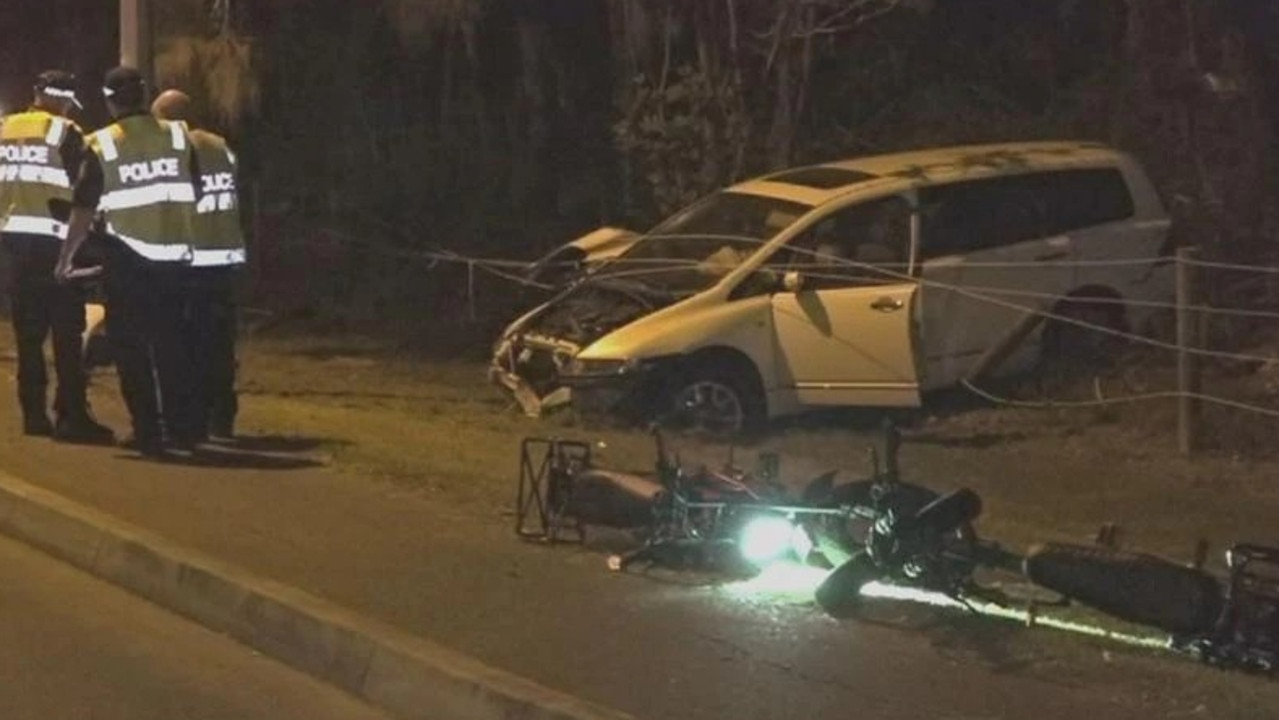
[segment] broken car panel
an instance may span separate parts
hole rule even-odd
[[[1168,217],[1143,170],[1131,157],[1102,145],[1077,142],[1041,142],[947,148],[864,158],[791,170],[737,184],[685,209],[643,236],[629,236],[620,251],[591,265],[558,294],[509,325],[495,347],[491,376],[535,415],[570,399],[587,409],[636,412],[723,434],[740,433],[770,418],[825,406],[918,407],[924,392],[968,379],[988,351],[1014,338],[1028,313],[1061,317],[1021,339],[998,371],[1011,372],[1033,365],[1041,345],[1058,350],[1087,342],[1097,324],[1114,331],[1139,330],[1150,317],[1149,303],[1169,300],[1173,290],[1166,264]]]

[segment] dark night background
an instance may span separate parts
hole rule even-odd
[[[527,258],[604,222],[644,226],[675,206],[731,180],[783,166],[902,148],[965,142],[1064,137],[1104,140],[1134,153],[1146,164],[1175,216],[1179,236],[1224,259],[1278,265],[1279,202],[1279,6],[1266,0],[359,0],[165,0],[154,3],[159,84],[181,86],[196,94],[209,124],[229,135],[245,158],[243,186],[254,244],[251,302],[282,314],[358,324],[375,317],[398,325],[465,302],[467,273],[458,265],[405,262],[402,254],[439,247],[474,255]],[[96,80],[118,58],[117,5],[99,0],[4,0],[0,5],[0,104],[11,109],[26,102],[32,75],[45,67],[64,66],[81,74],[90,103],[82,124],[94,128],[104,121]],[[514,285],[485,275],[478,290],[483,313],[505,319]]]

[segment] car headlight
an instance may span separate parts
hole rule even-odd
[[[574,358],[569,364],[567,370],[568,374],[578,376],[596,376],[621,375],[634,369],[637,365],[636,361],[628,359],[584,359]]]

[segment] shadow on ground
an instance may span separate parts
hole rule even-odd
[[[324,460],[303,454],[320,447],[348,445],[349,442],[309,437],[298,437],[278,435],[243,436],[225,444],[210,444],[202,446],[190,455],[173,453],[163,458],[153,460],[136,455],[123,455],[126,459],[151,461],[183,466],[235,469],[277,470],[293,470],[326,466]]]
[[[321,447],[338,447],[350,445],[350,441],[322,438],[273,434],[269,435],[243,436],[236,438],[224,447],[243,453],[301,453],[315,450]]]
[[[231,469],[288,470],[322,467],[324,463],[311,458],[270,455],[229,451],[201,451],[188,456],[171,454],[162,458],[149,458],[138,455],[122,455],[118,457],[129,460],[163,463],[169,465]]]

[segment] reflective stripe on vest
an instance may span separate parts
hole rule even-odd
[[[195,249],[191,259],[191,265],[199,267],[212,267],[242,264],[246,262],[246,253],[244,248],[233,248],[229,249]]]
[[[40,217],[21,215],[10,215],[0,230],[7,233],[20,233],[42,235],[63,239],[67,237],[68,226],[64,223],[45,217]]]
[[[93,134],[89,145],[99,157],[103,167],[104,190],[99,207],[105,213],[107,231],[143,258],[164,262],[190,262],[193,254],[191,218],[194,213],[195,192],[185,125],[158,120],[148,115],[137,115],[124,118],[111,127]]]
[[[41,165],[24,164],[0,166],[0,182],[22,182],[48,185],[56,188],[69,189],[70,184],[69,178],[65,170]]]
[[[52,147],[59,147],[64,139],[67,125],[65,119],[58,117],[54,117],[51,122],[50,128],[46,136],[46,144]]]
[[[192,250],[190,246],[185,244],[158,244],[130,236],[118,230],[108,221],[106,228],[108,233],[121,241],[132,250],[146,259],[161,262],[190,262],[192,258]]]
[[[33,110],[3,118],[0,122],[0,231],[44,236],[53,239],[64,239],[67,233],[67,225],[54,220],[49,213],[49,202],[56,199],[69,202],[71,198],[71,184],[60,150],[70,131],[80,132],[78,127],[70,121],[41,110]]]
[[[166,182],[112,191],[104,194],[100,201],[100,209],[106,211],[136,208],[169,201],[186,202],[195,202],[194,187],[188,183]]]
[[[105,128],[94,133],[94,138],[100,148],[102,160],[110,162],[119,158],[119,152],[111,132],[110,128]]]
[[[185,126],[179,122],[172,122],[168,124],[172,143],[175,150],[182,151],[187,149]]]

